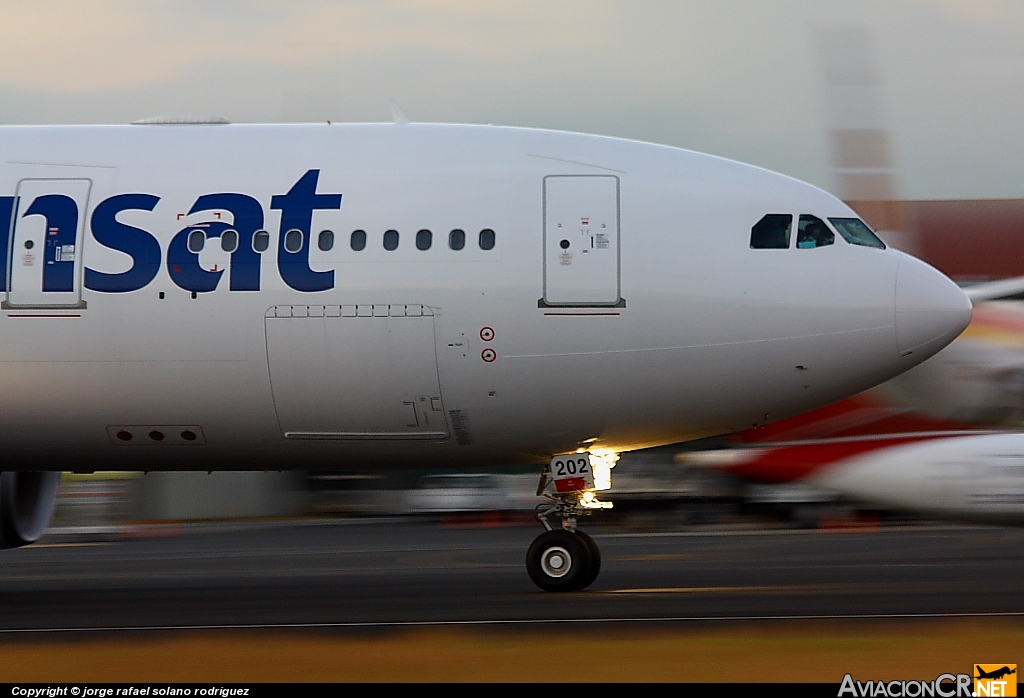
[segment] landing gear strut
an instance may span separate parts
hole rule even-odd
[[[526,561],[528,573],[536,585],[546,591],[581,591],[595,581],[600,570],[601,558],[599,548],[590,536],[577,529],[577,518],[613,506],[610,502],[598,501],[596,491],[610,489],[611,479],[610,470],[617,459],[617,455],[584,453],[555,457],[542,473],[536,494],[551,499],[551,504],[541,504],[536,515],[546,530],[530,545]],[[547,519],[553,514],[561,519],[560,530],[555,530]]]

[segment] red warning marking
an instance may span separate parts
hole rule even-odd
[[[217,219],[221,219],[221,213],[219,212],[214,212],[214,214]]]
[[[177,220],[181,220],[187,214],[182,213],[178,213],[177,216]]]
[[[481,357],[484,362],[490,363],[495,361],[497,357],[496,353],[492,348],[488,348],[483,350]]]
[[[178,273],[182,272],[181,271],[181,269],[178,264],[174,264],[173,267],[173,272]]]
[[[556,491],[561,492],[582,491],[586,489],[586,483],[584,478],[567,478],[565,479],[559,479],[554,481]]]
[[[494,330],[490,327],[485,327],[480,330],[480,338],[484,341],[490,341],[494,339],[495,335]]]

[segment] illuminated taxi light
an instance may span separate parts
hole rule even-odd
[[[591,467],[594,477],[594,486],[596,491],[603,491],[611,489],[612,484],[611,479],[611,470],[615,465],[619,458],[619,456],[616,452],[608,450],[598,450],[590,452],[590,457]]]

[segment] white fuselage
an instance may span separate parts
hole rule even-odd
[[[1000,433],[935,439],[880,449],[838,462],[811,475],[806,483],[865,501],[946,518],[1016,525],[1024,525],[1024,434]]]
[[[535,459],[580,448],[625,450],[742,429],[805,411],[866,389],[921,362],[957,336],[970,319],[970,305],[947,278],[898,251],[851,245],[836,234],[834,245],[811,249],[750,249],[751,227],[767,214],[856,217],[846,205],[819,189],[765,170],[679,149],[609,138],[510,128],[434,125],[220,126],[0,127],[0,223],[10,221],[4,303],[0,315],[0,447],[7,470],[347,468],[383,465],[474,465]]]

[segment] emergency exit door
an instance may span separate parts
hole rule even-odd
[[[81,252],[91,181],[87,179],[24,179],[18,183],[16,211],[10,233],[8,282],[6,307],[52,308],[81,307]]]
[[[622,306],[620,277],[619,180],[617,176],[597,175],[554,175],[544,177],[544,293],[542,304],[550,306]]]

